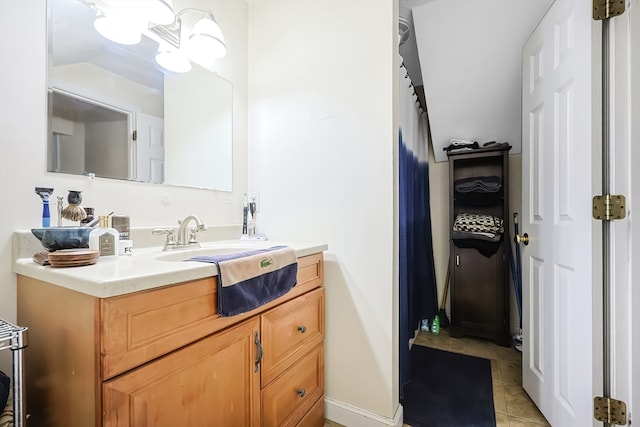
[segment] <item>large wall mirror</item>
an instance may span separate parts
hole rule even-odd
[[[49,110],[48,171],[55,172],[228,191],[232,191],[232,84],[215,73],[195,63],[189,72],[180,73],[163,70],[154,60],[159,42],[143,33],[141,42],[128,46],[115,43],[98,34],[93,25],[97,13],[92,2],[81,0],[48,0],[49,39],[48,102]],[[174,1],[174,9],[181,2]]]

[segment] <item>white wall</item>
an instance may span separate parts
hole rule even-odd
[[[326,397],[391,420],[398,409],[397,279],[394,243],[397,226],[394,219],[397,131],[397,122],[394,118],[394,88],[397,84],[397,1],[291,0],[258,0],[251,4],[249,18],[250,190],[260,192],[261,210],[258,216],[258,231],[267,233],[270,238],[327,242],[330,248],[325,254],[326,294]]]
[[[219,61],[219,73],[234,83],[234,105],[233,192],[219,192],[99,179],[91,180],[85,178],[46,172],[46,73],[47,67],[46,0],[0,0],[0,281],[0,317],[13,322],[16,318],[16,277],[11,271],[11,237],[14,230],[40,226],[41,217],[41,203],[34,191],[35,186],[54,187],[56,195],[66,194],[68,189],[83,190],[84,205],[95,207],[98,214],[113,211],[131,216],[131,226],[177,225],[176,221],[191,213],[196,213],[208,224],[238,224],[241,220],[243,196],[247,189],[247,3],[240,1],[210,0],[191,1],[191,6],[200,7],[210,6],[227,37],[228,55]],[[8,352],[0,352],[0,370],[10,371]]]

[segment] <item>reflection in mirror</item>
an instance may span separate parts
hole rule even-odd
[[[49,94],[49,104],[52,108],[50,115],[49,171],[73,174],[84,174],[88,171],[102,177],[121,179],[130,179],[129,163],[120,160],[128,158],[128,136],[131,125],[131,114],[105,106],[53,89]]]
[[[162,69],[153,61],[160,42],[151,33],[145,32],[140,43],[132,46],[119,45],[100,36],[92,26],[97,12],[85,0],[49,0],[49,122],[48,171],[75,174],[93,174],[100,177],[232,191],[232,84],[195,63],[189,73],[173,73]],[[172,2],[177,12],[180,0]]]

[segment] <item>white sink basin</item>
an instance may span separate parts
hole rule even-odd
[[[241,246],[225,246],[223,247],[206,247],[182,250],[177,250],[170,252],[165,252],[155,258],[156,260],[163,261],[181,262],[193,257],[200,256],[210,256],[235,253],[253,250],[257,247]]]

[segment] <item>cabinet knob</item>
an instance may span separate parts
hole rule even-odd
[[[301,333],[305,333],[307,329],[306,326],[302,325],[300,326],[298,326],[297,330]]]
[[[304,397],[306,394],[306,390],[303,388],[297,390],[297,394],[301,397]]]
[[[524,233],[522,236],[518,235],[516,235],[514,239],[517,244],[523,243],[526,247],[529,243],[529,237],[527,233]]]

